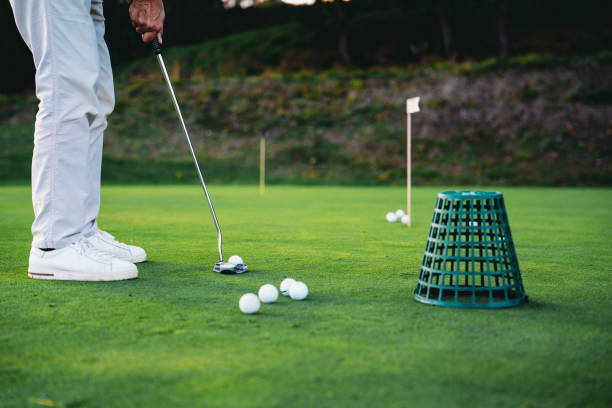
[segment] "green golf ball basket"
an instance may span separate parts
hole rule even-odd
[[[527,302],[502,193],[496,192],[468,191],[448,191],[439,193],[434,212],[417,285],[414,294],[417,301],[430,305],[465,308],[499,308],[517,306]]]

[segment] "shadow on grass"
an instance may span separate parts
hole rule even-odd
[[[526,309],[535,310],[540,310],[549,308],[553,307],[554,309],[554,304],[551,304],[543,302],[539,300],[534,300],[533,298],[529,298],[527,302],[523,305]]]
[[[194,271],[201,272],[215,276],[222,276],[229,279],[257,275],[263,272],[265,272],[258,269],[249,269],[248,273],[240,274],[222,274],[218,273],[213,270],[215,262],[205,263],[193,263],[171,262],[147,261],[146,262],[137,264],[139,271],[148,272],[156,271],[157,272],[163,271],[170,272],[190,272]]]

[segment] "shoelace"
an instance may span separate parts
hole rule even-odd
[[[127,245],[124,243],[117,241],[114,236],[109,233],[105,231],[99,230],[98,233],[103,236],[110,240],[115,244],[121,247],[121,248],[128,249],[128,245]]]
[[[102,262],[109,262],[113,259],[112,255],[94,248],[90,243],[85,240],[81,240],[71,245],[78,251],[80,255],[86,256],[97,261]]]

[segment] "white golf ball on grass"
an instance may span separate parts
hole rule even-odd
[[[256,294],[250,293],[246,293],[240,298],[239,303],[239,307],[242,312],[246,314],[253,314],[259,311],[261,304],[259,299]]]
[[[290,278],[287,278],[283,280],[280,285],[280,292],[285,296],[289,296],[289,290],[292,284],[296,282],[294,279]]]
[[[409,215],[405,215],[401,217],[401,220],[402,224],[409,224],[410,220],[410,216]]]
[[[291,286],[289,290],[289,293],[290,297],[294,300],[302,300],[306,298],[308,294],[308,288],[306,284],[302,282],[298,281],[295,281]]]
[[[274,285],[270,284],[266,284],[261,286],[258,292],[259,299],[264,303],[275,303],[278,298],[278,294],[279,294],[277,289]]]
[[[395,211],[395,213],[397,216],[397,217],[401,219],[404,215],[406,215],[404,211],[405,210],[399,209]]]
[[[386,214],[386,220],[390,223],[394,223],[397,221],[398,217],[395,212],[390,212]]]
[[[244,264],[243,260],[240,256],[236,255],[232,255],[228,260],[229,263],[231,263],[235,265],[240,264]]]

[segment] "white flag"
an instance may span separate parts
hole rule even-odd
[[[420,97],[413,97],[415,98],[411,98],[407,99],[406,107],[407,111],[408,114],[413,113],[420,112],[418,104],[420,99]]]

